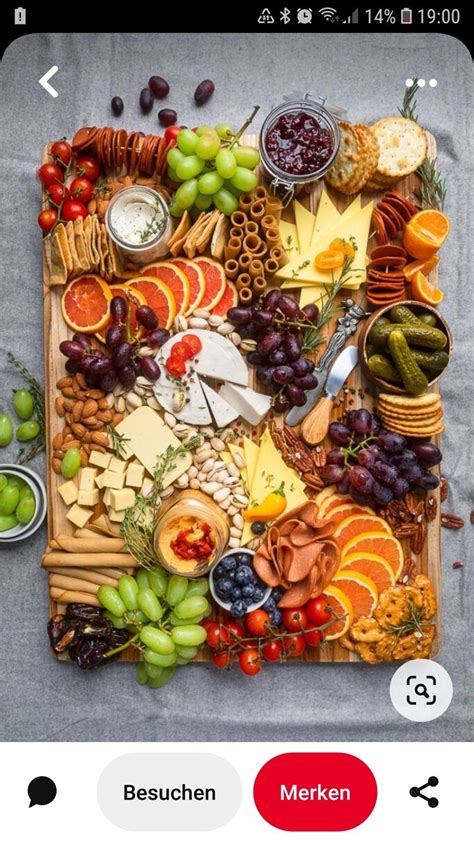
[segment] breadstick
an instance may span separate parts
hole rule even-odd
[[[255,234],[249,234],[244,237],[243,244],[243,251],[252,254],[258,250],[260,246],[261,240],[259,236]]]
[[[114,567],[133,568],[137,566],[134,558],[130,555],[123,553],[73,553],[54,551],[44,555],[42,562],[42,566],[46,568],[54,567],[58,566],[63,567]]]
[[[72,591],[56,587],[51,587],[49,591],[51,599],[64,604],[80,603],[89,605],[100,608],[101,606],[97,597],[89,593]]]
[[[257,186],[253,192],[253,194],[254,198],[261,201],[265,201],[268,197],[268,193],[267,189],[262,185]]]
[[[236,228],[243,229],[248,221],[248,218],[246,213],[240,210],[234,212],[231,216],[230,221],[231,219],[231,226]]]
[[[270,258],[265,261],[264,267],[265,265],[265,274],[270,275],[274,275],[279,268],[279,265],[277,261],[272,258]]]
[[[67,576],[80,580],[98,585],[102,584],[107,585],[116,586],[118,579],[125,574],[121,573],[118,577],[99,573],[97,569],[86,570],[78,568],[67,568]],[[56,574],[64,578],[64,568],[59,567],[49,568],[49,574]],[[52,581],[50,577],[50,583],[53,584],[60,584]]]
[[[247,271],[253,258],[254,257],[250,254],[245,252],[239,256],[239,268],[245,272]]]
[[[77,578],[51,573],[48,578],[50,587],[55,587],[62,588],[66,590],[79,590],[86,593],[96,594],[101,584],[91,582]],[[115,587],[117,583],[114,581],[113,586]]]
[[[258,222],[262,219],[265,214],[265,206],[263,201],[258,200],[253,202],[250,208],[250,217],[254,220]]]
[[[250,234],[254,234],[258,235],[259,231],[259,227],[257,223],[255,221],[251,221],[246,223],[244,230],[246,235]]]
[[[69,552],[82,552],[86,553],[115,552],[126,552],[124,539],[120,538],[109,538],[94,534],[92,538],[86,537],[76,537],[60,535],[51,541],[51,549]]]

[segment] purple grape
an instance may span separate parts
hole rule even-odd
[[[307,320],[311,323],[315,323],[318,317],[319,313],[319,309],[316,304],[312,303],[306,305],[302,308],[302,312],[303,312]]]
[[[143,375],[149,380],[153,382],[159,379],[161,371],[158,365],[154,359],[149,357],[145,357],[141,359],[141,370]]]
[[[252,312],[250,308],[246,307],[231,307],[227,312],[227,320],[233,324],[241,326],[248,325],[252,320]]]
[[[302,377],[307,374],[312,372],[314,369],[314,363],[310,360],[303,357],[299,357],[296,361],[291,362],[291,366],[294,372],[297,377]]]
[[[392,486],[399,476],[399,470],[394,465],[381,461],[376,461],[372,468],[373,476],[379,481],[389,486]]]
[[[149,330],[154,331],[158,326],[158,319],[156,314],[154,310],[150,307],[146,305],[140,305],[136,310],[136,318],[139,323],[144,327]]]
[[[417,464],[417,458],[414,452],[410,450],[403,450],[400,454],[396,454],[390,457],[389,462],[396,467],[401,470],[404,470],[408,468],[412,465]]]
[[[127,301],[123,298],[119,296],[114,296],[110,303],[110,310],[112,319],[115,323],[124,322],[126,319],[128,310],[128,306]]]
[[[194,93],[194,99],[197,105],[201,106],[207,102],[212,95],[215,89],[215,86],[212,80],[205,79],[198,85]]]
[[[372,468],[382,452],[376,445],[371,445],[367,447],[360,450],[358,454],[358,460],[359,464],[372,470]]]
[[[359,465],[357,465],[350,468],[349,473],[349,478],[352,486],[360,492],[367,495],[371,493],[374,480],[372,475],[368,469]]]
[[[334,449],[326,453],[326,458],[327,464],[335,464],[340,466],[344,466],[345,459],[344,452],[342,448]]]
[[[293,406],[303,406],[306,402],[306,396],[303,390],[298,387],[292,383],[289,383],[285,388],[285,395]]]
[[[91,371],[93,363],[98,358],[90,354],[85,354],[80,363],[81,370],[85,373]]]
[[[158,328],[148,335],[146,339],[147,344],[151,347],[160,347],[167,342],[171,335],[168,329],[162,328]]]
[[[437,476],[429,472],[425,472],[415,483],[418,487],[424,490],[433,490],[437,488],[439,484],[439,480]]]
[[[158,113],[158,120],[162,126],[169,126],[175,124],[177,121],[177,112],[172,109],[161,109]]]
[[[297,316],[299,311],[299,307],[296,301],[292,298],[286,295],[281,295],[278,304],[278,308],[283,315],[287,317],[293,318]]]
[[[372,425],[372,417],[368,410],[362,408],[362,409],[357,410],[352,422],[352,428],[355,432],[364,437],[370,436]]]
[[[365,494],[357,489],[350,483],[348,490],[354,501],[361,505],[365,506],[370,504],[371,499],[370,495]]]
[[[114,351],[113,356],[113,364],[118,368],[123,368],[129,365],[131,353],[131,345],[125,342],[120,344]]]
[[[106,345],[110,348],[114,348],[125,341],[126,337],[126,333],[124,325],[113,325],[107,330],[106,341]]]
[[[255,325],[259,328],[269,328],[273,324],[274,316],[270,311],[262,310],[255,313],[252,318]]]
[[[382,424],[380,419],[376,413],[372,413],[372,418],[371,431],[373,435],[378,435],[382,428]]]
[[[402,476],[411,484],[416,483],[420,479],[423,474],[422,468],[418,464],[414,464],[405,469],[401,471]]]
[[[128,365],[119,370],[117,373],[119,380],[125,388],[131,388],[134,384],[136,379],[136,375],[134,370],[132,366]]]
[[[427,443],[417,443],[412,446],[412,450],[416,456],[425,467],[432,467],[440,463],[442,459],[442,454],[439,448],[434,444],[429,442]]]
[[[257,326],[252,323],[238,327],[238,332],[242,339],[252,339],[257,337],[260,331]]]
[[[153,106],[154,99],[152,91],[147,87],[141,90],[139,100],[140,106],[143,113],[148,113],[152,110]]]
[[[299,387],[306,391],[316,388],[318,384],[318,379],[314,374],[308,373],[301,377],[295,378],[294,383]]]
[[[132,359],[131,358],[130,364],[134,370],[136,375],[136,376],[140,376],[143,372],[142,360],[140,357],[136,357]]]
[[[272,367],[262,366],[257,368],[256,372],[256,376],[259,381],[260,382],[265,385],[268,386],[272,385],[274,368]]]
[[[91,346],[91,342],[90,337],[84,334],[75,333],[72,338],[72,341],[81,344],[87,351]]]
[[[346,421],[347,427],[351,430],[355,429],[354,428],[354,423],[357,416],[357,410],[350,410],[346,415]]]
[[[372,494],[377,503],[381,505],[387,505],[393,499],[394,495],[392,489],[374,480],[372,490]]]
[[[289,334],[284,341],[284,348],[287,358],[288,362],[293,362],[297,360],[301,355],[302,349],[302,342],[300,336],[293,334]]]
[[[97,375],[90,371],[88,371],[85,375],[87,385],[90,387],[94,387],[99,386],[100,382],[100,378]]]
[[[331,483],[338,483],[342,481],[345,473],[343,466],[332,464],[326,464],[321,470],[321,475],[325,482]]]
[[[120,116],[123,111],[124,105],[123,101],[121,97],[116,96],[111,99],[111,109],[115,116]]]
[[[148,86],[156,97],[160,99],[166,97],[169,92],[169,85],[167,81],[162,77],[155,75],[151,76],[148,82]]]
[[[348,494],[350,491],[350,482],[349,478],[348,471],[346,471],[343,477],[336,485],[337,492],[341,494]]]
[[[100,387],[103,391],[108,392],[112,391],[116,384],[116,375],[114,371],[110,370],[101,376],[100,381]]]
[[[60,352],[69,359],[76,361],[81,360],[84,354],[84,347],[80,343],[66,340],[61,342],[59,346]]]
[[[291,407],[290,402],[281,394],[275,401],[273,405],[273,409],[275,413],[280,413],[288,411]]]
[[[65,366],[66,371],[70,374],[74,374],[80,371],[81,369],[81,362],[77,361],[78,360],[67,359]]]
[[[398,434],[388,431],[381,431],[378,437],[377,443],[381,446],[383,450],[389,453],[398,453],[407,448],[407,443],[406,438]]]
[[[346,447],[349,442],[351,437],[351,433],[347,426],[339,422],[332,422],[329,426],[328,432],[329,436],[334,443],[341,445]]]
[[[281,335],[273,331],[272,331],[264,335],[264,336],[260,341],[257,346],[258,353],[262,355],[260,356],[266,357],[275,350],[280,347],[283,341]]]
[[[90,372],[97,376],[101,376],[113,370],[113,366],[112,361],[109,357],[103,356],[100,358],[95,358],[92,363],[90,367]]]
[[[246,359],[247,363],[253,366],[260,366],[265,363],[265,359],[256,351],[250,351],[247,355]],[[267,360],[270,361],[270,356]],[[269,355],[272,356],[274,355]]]
[[[286,384],[292,381],[294,377],[294,373],[292,368],[288,365],[284,365],[278,367],[273,370],[273,374],[272,376],[275,383],[280,384]]]
[[[270,354],[267,361],[273,365],[279,366],[284,365],[287,361],[285,352],[281,349],[277,349]],[[294,372],[293,366],[292,371]]]
[[[274,289],[267,293],[263,299],[262,305],[264,309],[273,312],[278,308],[279,303],[282,296],[279,290]]]
[[[407,480],[402,477],[398,477],[394,483],[392,487],[393,494],[397,499],[401,499],[407,494],[410,489],[410,485]]]

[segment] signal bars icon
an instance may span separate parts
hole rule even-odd
[[[358,8],[354,10],[354,12],[341,22],[344,24],[358,24],[359,20],[359,12]]]

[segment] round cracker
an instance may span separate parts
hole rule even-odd
[[[331,187],[341,192],[341,188],[344,188],[348,183],[358,168],[361,151],[361,143],[351,124],[341,121],[339,126],[341,137],[340,147],[333,166],[328,172],[325,177]]]
[[[427,392],[423,394],[415,397],[413,397],[388,393],[381,393],[379,396],[379,400],[399,405],[400,403],[404,406],[416,409],[419,406],[425,406],[441,400],[439,393],[433,393]]]
[[[383,176],[399,179],[416,171],[423,162],[427,153],[427,137],[421,126],[413,120],[400,116],[398,117],[386,117],[376,122],[372,127],[379,143],[380,151],[377,173]]]

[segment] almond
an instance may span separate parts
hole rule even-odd
[[[75,397],[75,393],[72,387],[68,386],[62,389],[62,391],[63,397],[67,398],[71,398],[74,399]]]
[[[59,448],[53,451],[53,458],[62,459],[64,454],[63,455],[63,451]]]
[[[111,424],[115,427],[118,424],[123,420],[123,414],[121,413],[115,413],[113,416]]]
[[[60,449],[63,443],[63,434],[61,433],[57,433],[55,437],[53,438],[52,442],[52,446],[54,450]]]
[[[55,400],[55,410],[58,416],[63,418],[65,414],[64,399],[63,397],[57,397]]]
[[[81,460],[81,467],[86,467],[88,463],[88,456],[87,452],[83,449],[81,448],[80,454]]]
[[[83,450],[88,456],[90,453],[90,445],[86,444],[86,445],[83,444],[81,448],[81,452]]]
[[[109,444],[109,439],[105,434],[97,432],[93,432],[91,438],[91,442],[94,444],[99,445],[106,448]]]
[[[97,419],[95,415],[90,415],[89,417],[85,417],[83,413],[82,420],[83,424],[87,426],[88,427],[94,427],[97,423]]]
[[[73,423],[71,426],[72,433],[78,438],[82,439],[84,435],[86,432],[86,428],[83,424],[77,423]]]
[[[95,451],[104,453],[106,452],[106,448],[103,446],[96,444],[90,444],[90,451]]]
[[[73,440],[64,443],[61,449],[64,452],[71,448],[79,448],[81,447],[81,443],[80,441],[76,439],[71,439]]]
[[[74,393],[78,392],[80,389],[81,388],[77,381],[75,377],[74,377],[72,382],[71,387]]]
[[[63,443],[70,441],[74,439],[74,435],[71,434],[73,433],[69,433],[65,435],[63,435]]]
[[[73,409],[72,410],[72,416],[74,421],[77,422],[79,421],[82,415],[83,409],[83,404],[81,401],[77,401],[74,405]]]
[[[70,425],[72,422],[72,416],[70,412],[66,412],[64,417],[68,425]]]
[[[66,425],[63,430],[62,433],[63,437],[71,433],[71,429],[69,425]]]
[[[113,417],[113,413],[111,411],[107,409],[108,410],[98,411],[97,414],[97,419],[105,423],[109,423],[111,422]]]
[[[83,443],[88,444],[91,442],[91,438],[93,434],[92,431],[88,430],[84,433],[84,434],[82,438]]]
[[[66,411],[67,412],[71,413],[73,409],[76,402],[73,399],[69,398],[64,398],[64,407]]]
[[[72,378],[67,376],[64,377],[59,379],[56,384],[56,387],[60,390],[69,386],[71,386],[72,382]]]
[[[80,387],[80,389],[87,389],[87,385],[86,381],[85,376],[82,372],[77,372],[75,376],[76,380]]]
[[[97,389],[89,389],[86,394],[88,398],[90,398],[94,400],[99,400],[103,398],[105,393],[101,390]]]
[[[82,413],[82,419],[87,419],[91,417],[96,415],[98,409],[98,405],[96,400],[92,399],[87,399],[83,406]]]
[[[52,465],[53,469],[56,474],[60,474],[61,470],[61,460],[58,458],[53,458],[52,461]]]
[[[105,410],[109,409],[109,405],[108,398],[100,398],[102,399],[98,400],[98,404],[99,410]]]
[[[83,402],[87,400],[87,391],[80,389],[75,393],[76,400]]]

